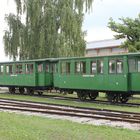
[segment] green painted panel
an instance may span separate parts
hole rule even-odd
[[[53,74],[51,73],[46,73],[45,76],[45,85],[52,85],[53,83]]]
[[[95,58],[97,57],[93,58],[76,59],[64,61],[60,61],[58,66],[59,68],[59,73],[54,75],[54,86],[62,88],[81,89],[99,90],[116,91],[127,91],[128,89],[128,70],[127,61],[127,57],[112,57],[108,56],[110,57]],[[120,73],[109,74],[109,60],[111,60],[112,59],[116,60],[119,59],[123,60],[123,73],[120,74]],[[100,74],[96,67],[96,71],[94,75],[91,75],[91,62],[94,61],[98,62],[98,60],[102,60],[103,62],[103,74]],[[75,73],[75,65],[73,64],[78,61],[82,61],[86,62],[86,74],[79,74]],[[71,62],[70,74],[63,73],[62,75],[60,64],[62,62]]]
[[[68,88],[81,89],[85,89],[100,90],[104,90],[121,91],[127,91],[127,75],[119,75],[115,76],[111,75],[112,76],[108,75],[55,75],[54,81],[54,85],[57,87],[64,88]]]
[[[36,79],[37,83],[36,86],[52,86],[53,80],[53,74],[48,72],[42,72],[40,73],[36,73]]]
[[[45,86],[45,73],[37,73],[37,86]]]
[[[0,75],[0,85],[12,85],[17,86],[15,85],[22,86],[35,86],[35,78],[34,74],[21,74],[17,75]]]
[[[140,73],[130,73],[129,76],[129,86],[131,91],[140,91]]]

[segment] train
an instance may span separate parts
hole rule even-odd
[[[126,54],[121,54],[101,56],[85,57],[80,57],[58,58],[51,58],[28,60],[8,62],[0,62],[0,87],[9,87],[9,92],[13,94],[18,88],[19,94],[24,94],[26,89],[27,94],[32,95],[36,91],[40,95],[42,95],[44,90],[56,89],[62,92],[72,93],[75,92],[77,93],[77,97],[82,101],[85,101],[88,97],[91,100],[95,100],[98,96],[100,92],[106,93],[106,96],[109,102],[116,103],[118,102],[125,103],[129,100],[132,95],[140,93],[140,53],[130,53]]]

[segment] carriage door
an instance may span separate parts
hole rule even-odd
[[[58,72],[57,67],[57,62],[54,62],[50,64],[50,71],[52,78],[51,76],[52,83],[53,85],[55,75],[56,75],[57,70]]]
[[[48,60],[45,64],[45,85],[48,87],[52,86],[52,75],[51,68],[51,64]]]
[[[140,77],[140,57],[136,56],[137,57],[129,57],[128,63],[129,65],[129,90],[132,91],[139,92],[140,90],[140,83],[139,85]]]
[[[120,57],[116,58],[113,58],[109,60],[109,69],[108,86],[110,90],[115,91],[127,91],[128,84],[127,82],[128,76],[127,69],[126,60],[128,60],[122,57],[118,58]]]
[[[42,62],[38,62],[37,65],[37,76],[38,86],[45,86],[45,76],[44,63]]]

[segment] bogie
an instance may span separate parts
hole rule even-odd
[[[130,94],[120,94],[119,97],[120,102],[122,103],[126,103],[129,99],[131,96]]]
[[[27,92],[27,94],[32,95],[34,94],[34,89],[32,88],[26,88]]]
[[[24,87],[20,87],[19,89],[19,93],[22,94],[26,93],[25,92],[25,88]]]
[[[39,96],[42,96],[43,95],[43,91],[39,91],[37,92]]]
[[[93,92],[89,92],[89,96],[90,100],[95,100],[99,95],[99,93],[94,91]]]
[[[87,99],[88,95],[89,94],[83,91],[78,91],[77,94],[78,98],[82,101],[85,101]]]
[[[14,94],[15,94],[16,89],[14,88],[16,87],[9,87],[9,93]]]
[[[110,93],[106,93],[108,101],[112,103],[118,103],[118,102],[122,103],[126,103],[129,99],[129,98],[131,95],[132,94],[124,93],[114,93],[108,92]]]

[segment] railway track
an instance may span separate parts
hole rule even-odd
[[[96,100],[90,101],[92,100],[88,99],[85,101],[84,102],[89,103],[103,104],[108,105],[122,106],[135,107],[140,107],[140,103],[110,103],[109,101],[101,100]],[[77,102],[81,102],[83,101],[81,101],[77,98],[73,97],[66,97],[58,96],[54,95],[56,96],[52,95],[43,95],[40,97],[52,98],[50,99],[64,100],[74,101]],[[39,95],[35,95],[33,96],[37,96]]]
[[[134,123],[140,124],[140,113],[129,112],[121,111],[117,111],[104,109],[90,108],[77,107],[60,105],[43,103],[31,102],[15,100],[5,99],[0,99],[0,109],[7,110],[21,111],[37,113],[48,114],[63,116],[77,117],[82,118],[82,117],[92,119],[99,119],[106,120],[123,122]]]
[[[87,100],[83,102],[88,103],[93,103],[98,104],[111,105],[120,106],[135,107],[140,107],[140,103],[110,103],[109,101],[103,100],[96,100],[90,101],[92,100],[88,99]],[[55,99],[60,100],[67,100],[77,102],[82,102],[76,97],[68,97],[56,95],[44,95],[44,94],[40,96],[37,94],[31,95],[23,94],[29,96],[33,96],[43,98]],[[7,93],[7,90],[1,90],[4,91]],[[0,92],[0,94],[6,94],[4,93]],[[14,94],[17,95],[21,95],[19,94]]]

